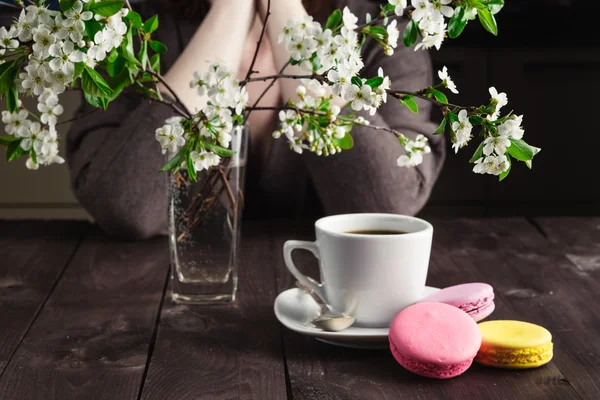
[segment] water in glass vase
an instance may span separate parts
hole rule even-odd
[[[235,300],[238,280],[238,251],[239,247],[245,171],[247,159],[247,147],[248,133],[246,128],[237,128],[232,131],[231,149],[236,152],[230,159],[222,159],[221,165],[199,172],[196,182],[192,182],[184,169],[170,175],[169,194],[169,228],[171,259],[171,296],[173,301],[180,303],[206,304],[231,302]]]

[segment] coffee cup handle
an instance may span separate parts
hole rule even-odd
[[[321,298],[325,298],[323,284],[318,282],[311,278],[301,273],[296,267],[292,259],[292,252],[296,249],[302,249],[310,251],[318,260],[320,257],[319,250],[317,242],[291,240],[285,242],[283,247],[284,259],[286,265],[288,269],[297,280],[304,285],[316,292]]]

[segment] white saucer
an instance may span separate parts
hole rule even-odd
[[[321,341],[339,346],[355,348],[383,348],[388,347],[388,338],[389,328],[372,328],[356,327],[352,326],[342,331],[336,332],[324,331],[313,326],[310,322],[319,315],[319,307],[313,299],[301,289],[293,288],[280,293],[277,297],[274,304],[274,309],[277,319],[286,327],[298,333],[314,337]],[[426,286],[423,297],[424,297],[441,290],[437,288]]]

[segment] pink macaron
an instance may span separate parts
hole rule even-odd
[[[448,287],[443,289],[420,300],[419,302],[438,302],[448,304],[458,308],[470,315],[476,322],[480,321],[489,316],[495,310],[494,295],[493,287],[488,284],[475,282],[477,283],[469,283]]]
[[[481,333],[475,321],[465,313],[455,307],[442,303],[417,303],[406,308],[397,315],[391,325],[389,335],[390,347],[393,355],[400,365],[413,373],[430,378],[446,379],[458,376],[469,368],[481,345]]]

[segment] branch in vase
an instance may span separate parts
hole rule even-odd
[[[171,94],[175,100],[177,104],[181,106],[185,113],[181,114],[181,112],[179,112],[181,115],[187,118],[191,118],[192,114],[187,108],[184,104],[179,98],[175,91],[169,86],[161,75],[153,71],[145,71],[147,72],[152,76],[156,77],[161,83]]]
[[[266,87],[258,98],[254,103],[251,108],[256,107],[269,90],[271,89],[277,80],[278,79],[273,79],[270,84]],[[290,64],[291,60],[288,60],[282,67],[278,73],[278,75],[281,75]],[[249,117],[250,113],[251,112],[247,111],[243,121],[243,125],[245,125]]]
[[[313,79],[317,80],[321,82],[325,82],[327,80],[324,76],[316,74],[296,75],[277,74],[275,75],[262,76],[254,78],[250,78],[241,82],[240,81],[240,85],[244,85],[244,84],[249,82],[264,81],[282,79]]]
[[[267,5],[265,16],[261,33],[257,43],[255,51],[249,68],[245,77],[244,82],[247,82],[252,74],[259,71],[253,70],[257,59],[262,42],[264,36],[266,32],[267,27],[267,23],[270,16],[271,0],[268,0]]]

